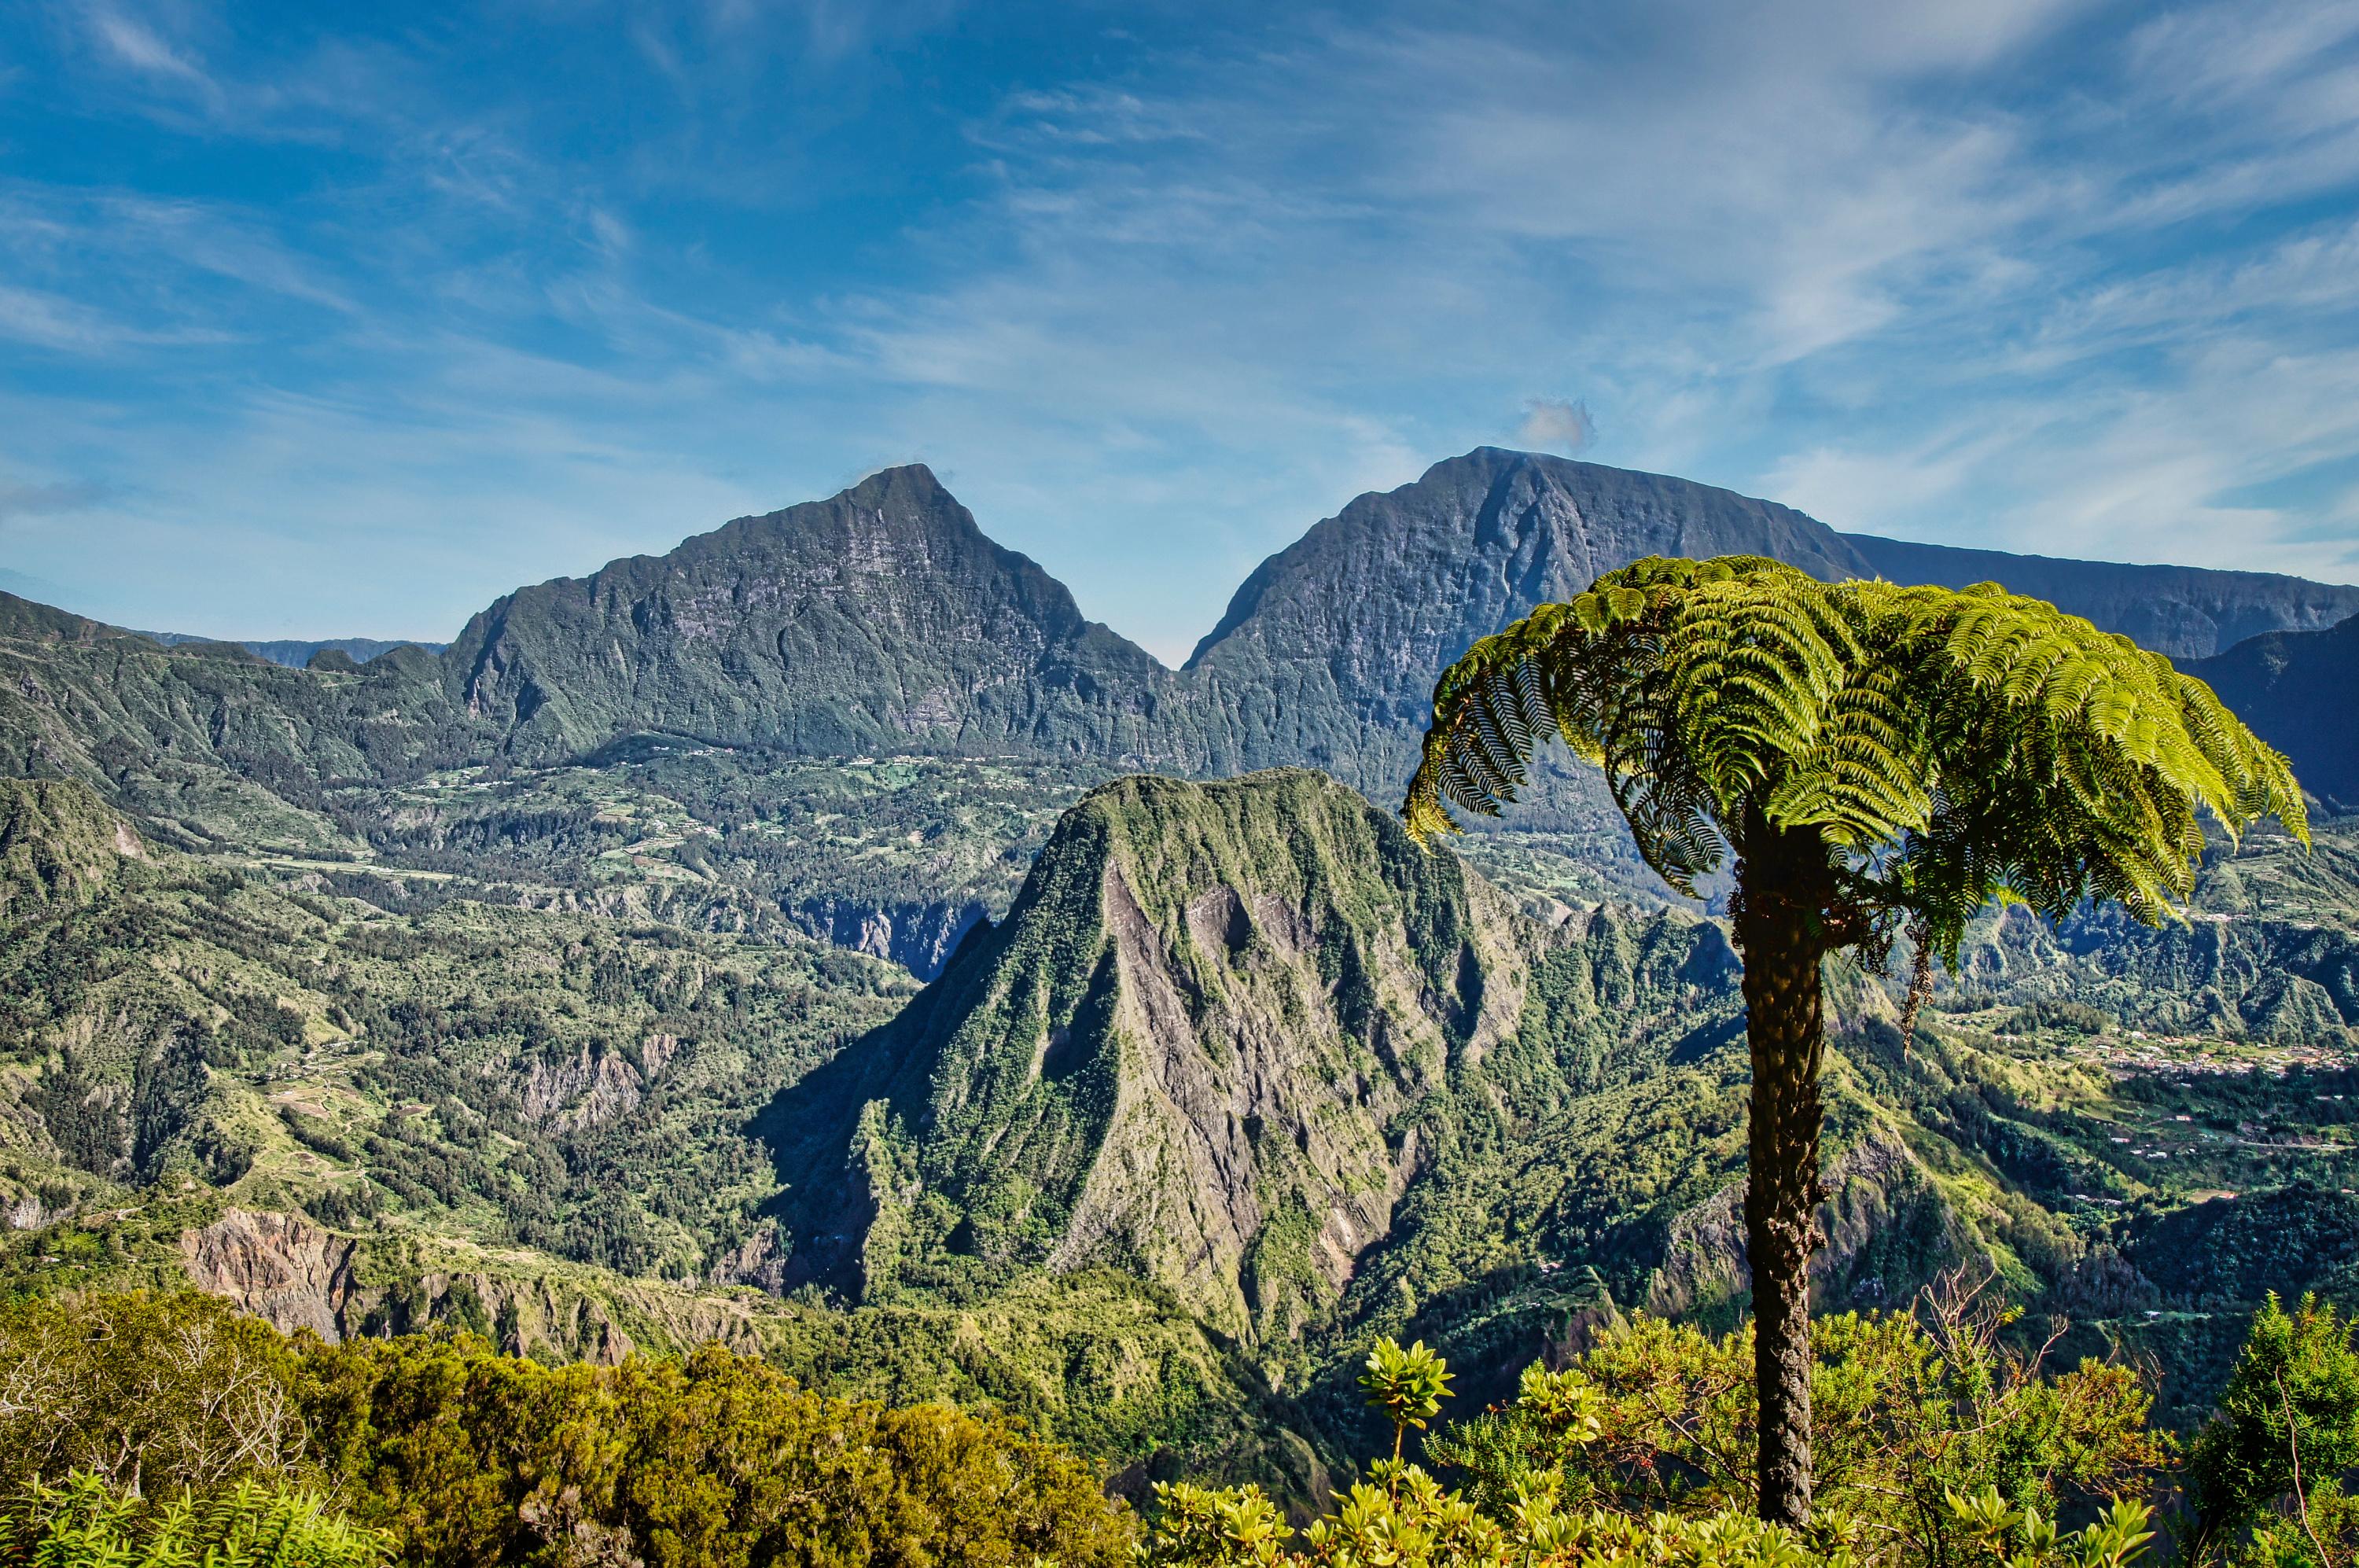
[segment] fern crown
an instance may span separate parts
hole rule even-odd
[[[1953,960],[1967,920],[1992,899],[2017,900],[2053,919],[2088,898],[2119,899],[2137,919],[2158,924],[2190,892],[2205,839],[2199,813],[2208,811],[2231,833],[2271,813],[2307,844],[2305,803],[2285,757],[2255,736],[2201,681],[2177,671],[2169,659],[2045,603],[1984,583],[1962,591],[1869,582],[1824,583],[1767,557],[1730,556],[1701,561],[1653,556],[1603,577],[1571,603],[1548,604],[1473,647],[1440,679],[1423,755],[1402,812],[1419,840],[1460,830],[1443,802],[1488,816],[1516,797],[1537,746],[1552,734],[1603,768],[1647,863],[1682,892],[1743,844],[1747,824],[1817,830],[1857,904],[1911,916],[1944,959]]]

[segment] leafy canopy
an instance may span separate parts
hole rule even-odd
[[[2256,1546],[2281,1545],[2248,1555],[2252,1562],[2303,1562],[2327,1551],[2324,1538],[2349,1535],[2349,1546],[2359,1547],[2359,1512],[2340,1485],[2359,1465],[2359,1322],[2340,1317],[2332,1304],[2307,1296],[2288,1313],[2272,1292],[2256,1318],[2216,1411],[2192,1444],[2189,1467],[2201,1539],[2213,1543],[2247,1526],[2258,1525]],[[2285,1498],[2292,1498],[2294,1521],[2271,1517]],[[2310,1554],[2299,1550],[2305,1541],[2316,1543]]]
[[[1548,604],[1470,649],[1438,682],[1432,724],[1402,814],[1418,838],[1459,830],[1443,802],[1488,816],[1516,796],[1536,747],[1551,733],[1603,768],[1647,863],[1682,892],[1743,844],[1747,822],[1820,832],[1834,856],[1845,900],[1866,911],[1910,912],[1944,959],[1953,959],[1966,922],[1991,899],[2016,899],[2053,919],[2088,897],[2121,900],[2139,920],[2157,924],[2191,890],[2206,810],[2232,831],[2273,812],[2307,844],[2306,807],[2285,758],[2251,734],[2201,681],[2178,672],[2167,659],[2044,603],[1983,583],[1962,591],[1869,582],[1826,583],[1766,557],[1729,556],[1701,561],[1653,556],[1605,576],[1571,603]]]

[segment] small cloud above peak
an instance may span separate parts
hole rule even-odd
[[[1524,415],[1516,430],[1516,441],[1524,448],[1577,456],[1594,442],[1596,425],[1584,399],[1565,400],[1536,397],[1526,400]]]

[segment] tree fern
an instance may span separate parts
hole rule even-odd
[[[1764,1428],[1759,1501],[1765,1516],[1798,1524],[1809,1514],[1807,1258],[1815,1246],[1822,1016],[1818,962],[1830,951],[1860,947],[1879,963],[1905,923],[1920,950],[1906,1019],[1912,1024],[1931,953],[1953,963],[1968,920],[1993,900],[2017,901],[2053,920],[2088,899],[2118,900],[2141,920],[2159,924],[2192,889],[2208,813],[2232,834],[2270,814],[2307,844],[2305,803],[2285,758],[2254,736],[2203,684],[2123,637],[1989,583],[1961,591],[1875,582],[1822,583],[1777,561],[1739,555],[1701,561],[1653,557],[1605,576],[1569,604],[1549,604],[1472,648],[1443,675],[1403,819],[1420,841],[1460,830],[1449,809],[1495,815],[1523,789],[1533,751],[1551,733],[1603,769],[1645,860],[1680,891],[1734,857],[1734,924],[1744,954],[1754,1086],[1746,1207]]]
[[[2158,922],[2193,887],[2206,811],[2232,832],[2272,813],[2307,843],[2305,806],[2285,759],[2234,719],[2203,682],[2176,671],[2168,659],[2044,603],[1984,584],[1962,591],[1866,582],[1828,584],[1763,557],[1694,561],[1650,558],[1604,578],[1570,604],[1549,604],[1476,646],[1444,675],[1404,819],[1421,838],[1458,830],[1443,802],[1488,816],[1516,797],[1538,738],[1560,734],[1578,755],[1604,767],[1647,862],[1683,892],[1739,847],[1734,829],[1751,802],[1780,828],[1814,827],[1846,857],[1860,904],[1920,914],[1939,952],[1952,957],[1968,920],[1993,898],[2015,898],[2052,918],[2091,897],[2119,898],[2140,919]]]

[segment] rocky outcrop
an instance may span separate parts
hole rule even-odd
[[[878,904],[844,896],[804,898],[790,911],[795,925],[816,939],[898,964],[922,981],[937,976],[969,931],[988,919],[987,908],[977,900],[933,900]]]
[[[36,913],[87,903],[117,875],[123,862],[149,862],[150,850],[134,827],[77,779],[0,779],[0,920],[27,918]]]
[[[540,1061],[531,1064],[521,1095],[525,1117],[556,1131],[571,1132],[598,1126],[635,1107],[642,1099],[642,1075],[631,1063],[600,1047],[583,1044],[573,1058],[554,1062]]]
[[[714,1286],[747,1285],[774,1294],[782,1293],[786,1285],[786,1257],[776,1223],[765,1222],[742,1242],[715,1260],[707,1277]]]
[[[346,1312],[354,1295],[353,1265],[357,1242],[325,1230],[297,1215],[232,1208],[210,1225],[182,1233],[181,1256],[190,1280],[198,1289],[223,1298],[285,1332],[307,1330],[333,1344],[349,1333]]]
[[[745,1301],[660,1284],[603,1279],[594,1281],[502,1266],[491,1259],[469,1266],[447,1258],[381,1260],[363,1284],[359,1239],[323,1229],[299,1215],[231,1208],[208,1225],[182,1233],[180,1257],[191,1284],[287,1331],[309,1330],[333,1344],[352,1335],[416,1332],[439,1323],[484,1333],[512,1355],[542,1354],[613,1365],[638,1348],[672,1352],[713,1340],[750,1353],[763,1344],[756,1314]]]
[[[648,1036],[641,1044],[636,1064],[602,1044],[583,1043],[571,1058],[532,1062],[519,1097],[525,1117],[557,1132],[578,1132],[602,1125],[635,1108],[679,1050],[678,1036],[659,1033]]]
[[[1933,1189],[1920,1165],[1895,1134],[1873,1127],[1863,1138],[1828,1160],[1823,1180],[1830,1194],[1818,1213],[1822,1246],[1810,1261],[1814,1303],[1821,1310],[1902,1307],[1932,1269],[1967,1258],[1976,1251],[1973,1238]],[[1742,1184],[1726,1189],[1676,1217],[1643,1304],[1650,1313],[1672,1317],[1742,1297],[1750,1290]],[[1888,1245],[1900,1230],[1911,1231],[1905,1269],[1891,1269]]]

